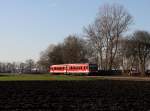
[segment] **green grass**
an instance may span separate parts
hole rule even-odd
[[[123,80],[138,81],[150,81],[150,77],[125,77],[121,76],[123,77],[119,76],[94,76],[96,77],[92,76],[81,76],[65,75],[59,75],[43,74],[0,74],[0,81],[73,81],[88,80]]]
[[[0,74],[0,81],[28,81],[33,80],[31,81],[36,80],[34,81],[38,80],[45,81],[43,80],[50,81],[54,81],[52,80],[59,81],[65,81],[80,80],[97,80],[97,78],[93,78],[84,76],[78,76],[64,75],[57,75],[43,74]]]

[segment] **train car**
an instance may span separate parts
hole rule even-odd
[[[85,63],[81,64],[63,64],[55,65],[51,65],[50,68],[49,72],[55,74],[87,74],[97,72],[98,70],[97,64],[94,64]]]
[[[61,73],[63,73],[61,74],[66,73],[66,68],[67,68],[65,64],[62,64],[58,65],[51,65],[50,68],[49,72],[51,73],[55,73],[60,74]]]

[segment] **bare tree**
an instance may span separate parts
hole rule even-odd
[[[118,41],[120,37],[121,37],[123,33],[127,31],[128,27],[132,22],[132,18],[130,14],[125,10],[123,6],[115,4],[111,5],[107,4],[101,7],[100,8],[98,15],[95,21],[94,25],[91,26],[91,24],[86,30],[86,32],[88,36],[89,40],[91,40],[95,46],[94,46],[96,50],[99,54],[97,55],[100,55],[100,59],[101,63],[99,64],[103,64],[105,63],[104,69],[112,69],[112,68],[114,61],[118,48]],[[105,61],[102,61],[103,60]]]
[[[19,63],[20,73],[24,73],[25,71],[25,66],[26,64],[22,62],[20,64]]]
[[[50,44],[48,48],[40,53],[40,58],[37,63],[39,68],[41,72],[46,72],[48,68],[51,63],[50,64],[50,59],[51,59],[49,55],[53,50],[55,46],[56,45]]]
[[[133,49],[131,50],[135,53],[133,54],[136,54],[139,62],[140,71],[142,75],[145,75],[145,71],[146,61],[148,61],[150,58],[150,33],[149,33],[145,31],[136,31],[133,35],[131,39],[132,43],[132,49],[131,47],[130,50]]]
[[[134,67],[137,67],[138,65],[137,55],[133,49],[133,44],[134,44],[132,40],[131,42],[131,38],[128,36],[126,37],[125,37],[119,40],[119,44],[118,51],[120,52],[117,52],[116,58],[117,57],[119,57],[119,60],[120,58],[120,62],[119,66],[120,65],[123,72],[124,73],[129,74],[126,72],[130,72],[128,71]],[[119,53],[121,54],[118,56],[118,53]]]
[[[94,63],[95,61],[96,60],[99,67],[99,68],[103,69],[103,54],[102,50],[103,46],[103,37],[101,35],[100,26],[98,25],[101,25],[96,22],[98,21],[95,21],[95,23],[91,25],[90,25],[86,28],[84,28],[84,32],[85,31],[88,43],[89,46],[91,46],[87,48],[89,48],[88,53],[93,57],[91,58],[95,60],[94,61],[92,60]],[[92,54],[91,52],[92,50]]]
[[[48,54],[49,58],[50,65],[53,64],[63,64],[64,63],[63,58],[63,44],[59,44],[55,46],[52,51]]]
[[[108,5],[105,5],[101,8],[100,9],[99,15],[97,19],[97,20],[100,24],[101,31],[102,35],[104,38],[104,43],[105,57],[107,61],[106,62],[107,64],[106,68],[111,69],[112,69],[112,64],[113,66],[114,59],[116,55],[118,47],[118,41],[121,36],[123,33],[123,32],[127,31],[128,26],[132,21],[131,15],[125,10],[123,6],[117,5],[116,4],[112,5],[113,6],[106,4]]]
[[[85,41],[77,36],[75,35],[69,35],[64,41],[63,53],[63,57],[64,63],[82,63],[87,62],[86,56]]]
[[[33,69],[35,64],[34,60],[30,59],[29,59],[27,60],[26,61],[26,72],[27,72],[31,73],[32,71],[32,67]]]

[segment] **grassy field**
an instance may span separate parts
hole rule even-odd
[[[97,77],[99,78],[94,77],[80,76],[63,75],[58,75],[42,74],[0,74],[0,81],[39,81],[37,80],[46,81],[53,81],[51,80],[58,81],[65,81],[80,80],[96,80],[104,77]]]
[[[0,81],[80,81],[78,80],[83,81],[81,80],[85,81],[84,80],[90,81],[88,80],[120,80],[135,81],[150,81],[150,77],[139,77],[127,76],[129,77],[121,76],[81,76],[65,75],[59,75],[43,74],[0,74]]]

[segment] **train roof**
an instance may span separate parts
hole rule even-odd
[[[61,64],[51,65],[51,67],[60,66],[69,66],[69,65],[73,66],[84,65],[89,65],[91,63],[74,63],[72,64]],[[93,63],[93,65],[94,65],[94,64]]]

